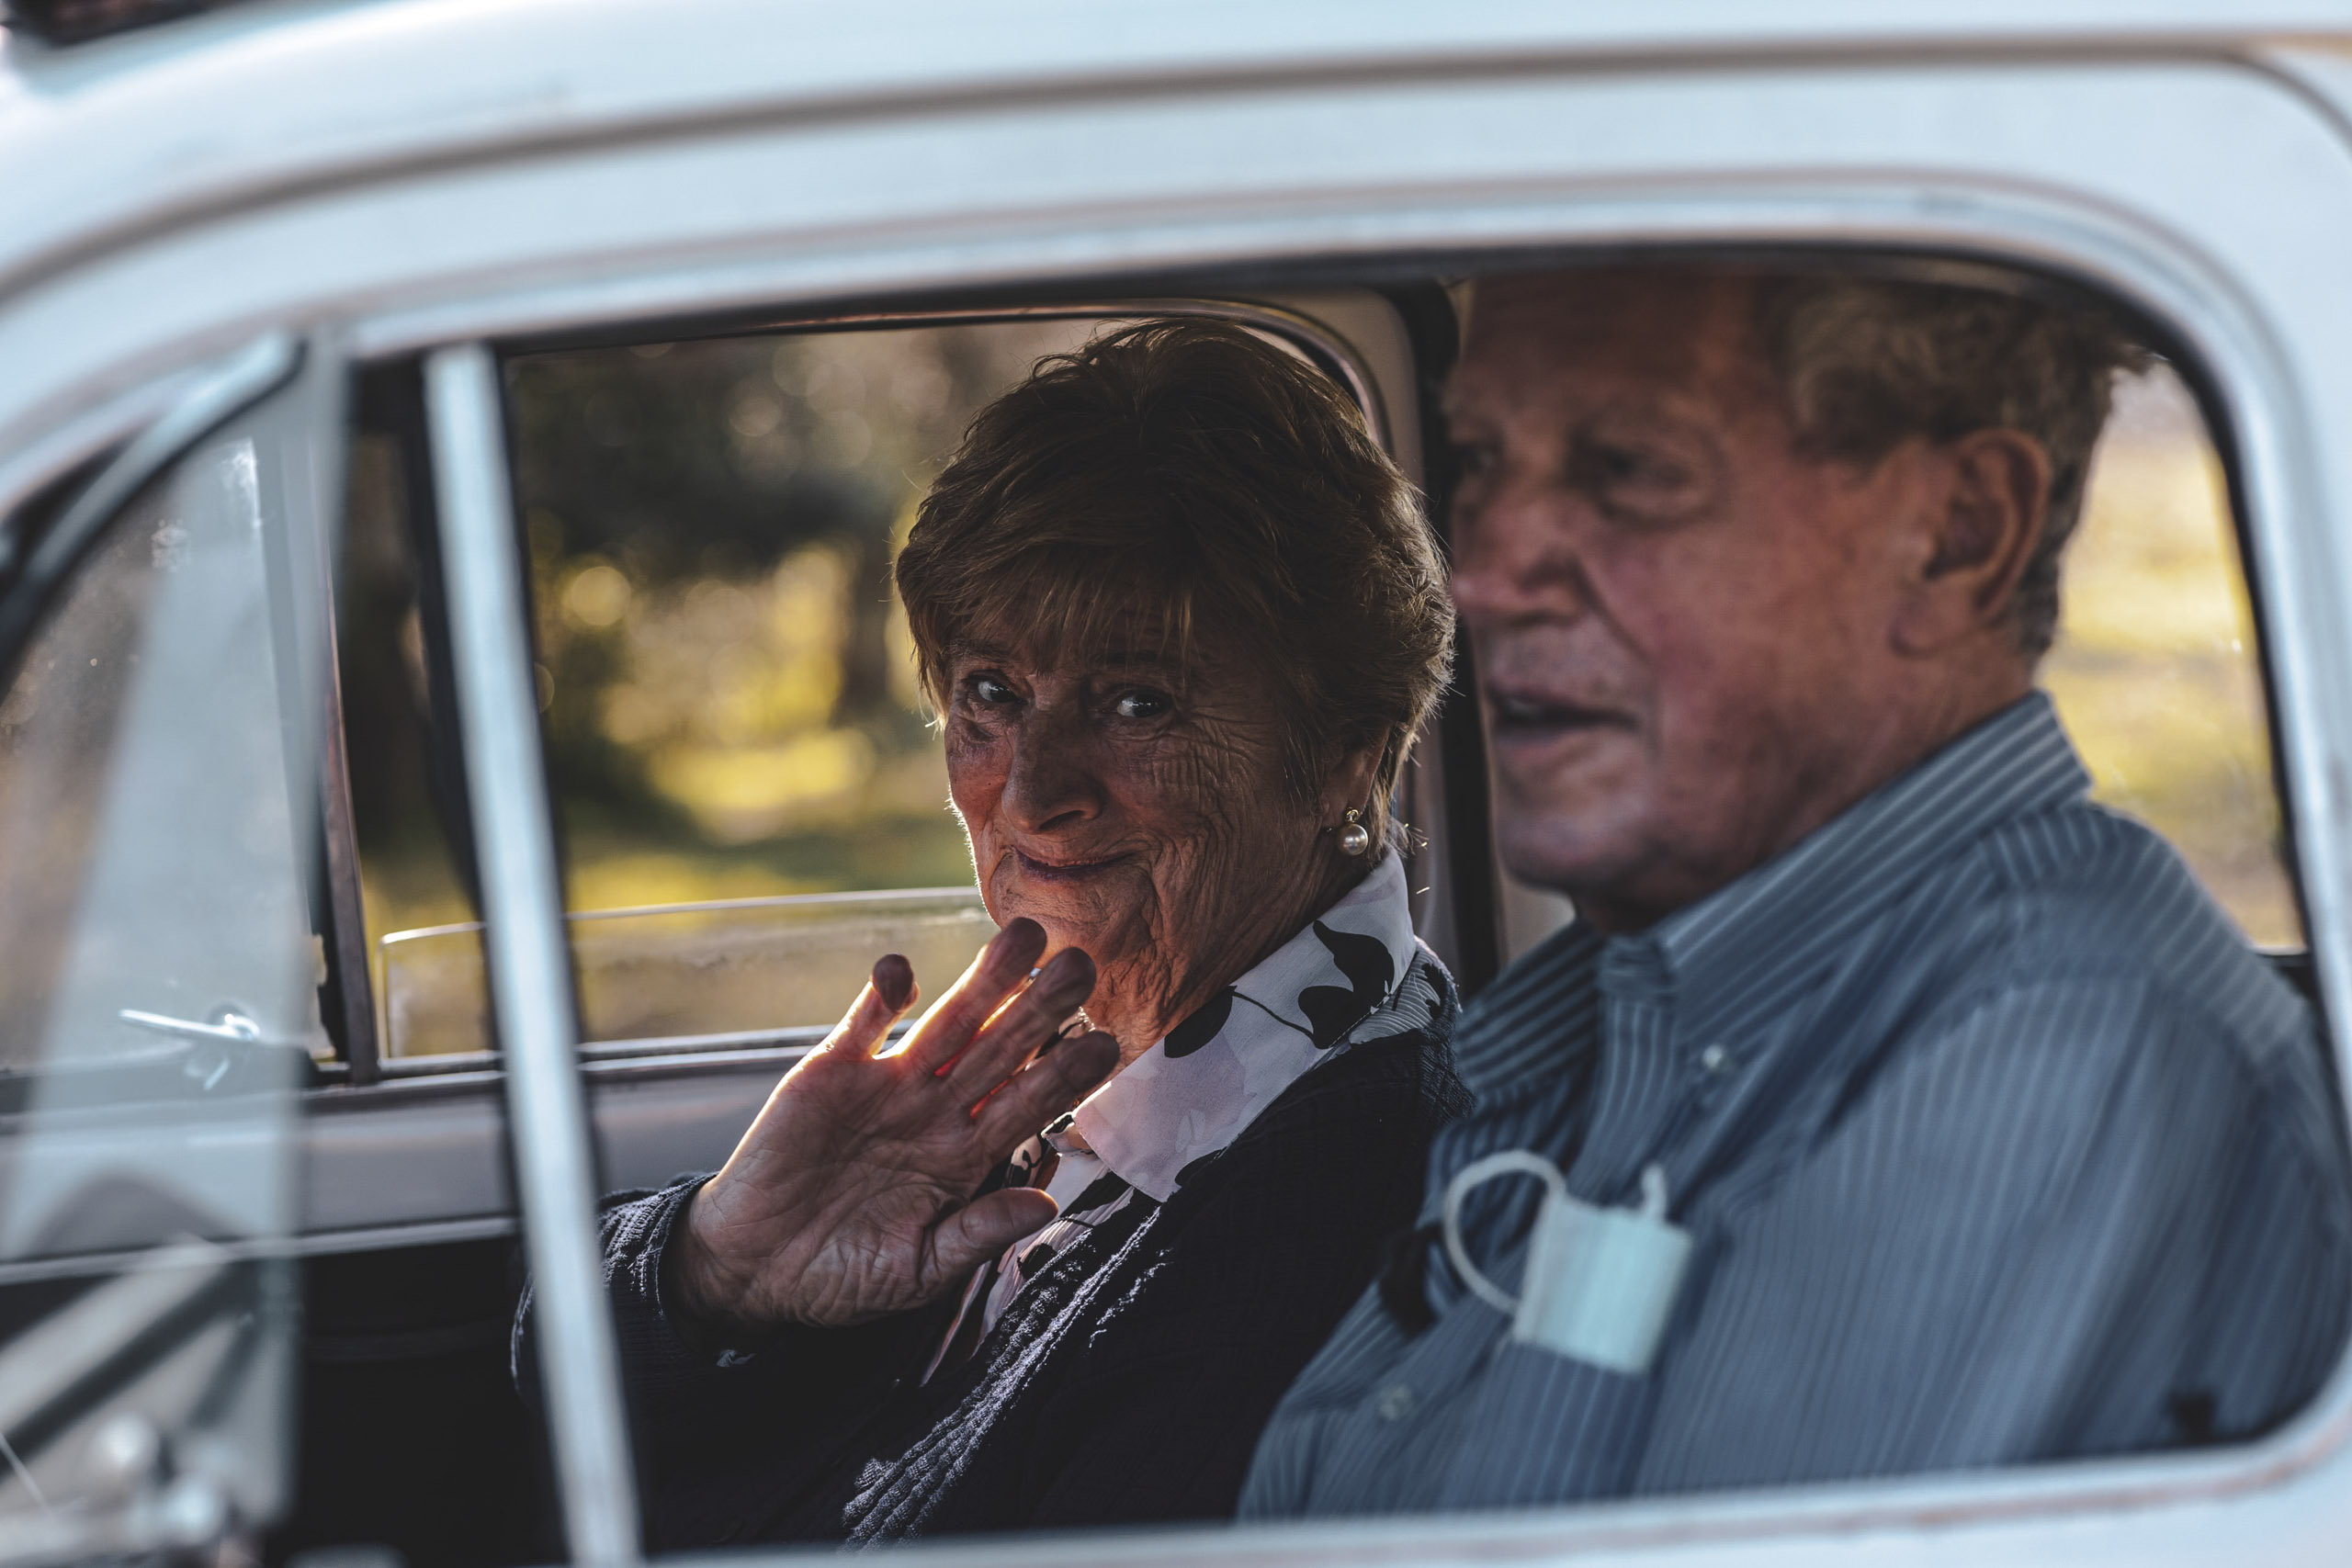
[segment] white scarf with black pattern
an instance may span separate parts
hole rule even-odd
[[[1406,984],[1417,953],[1404,865],[1392,852],[1335,905],[1216,995],[1067,1116],[1014,1153],[1012,1184],[1040,1185],[1062,1208],[1055,1220],[977,1271],[926,1374],[967,1354],[1028,1280],[1086,1231],[1136,1201],[1164,1202],[1181,1184],[1187,1168],[1223,1151],[1297,1078],[1352,1043],[1426,1026],[1437,1006],[1434,988]]]

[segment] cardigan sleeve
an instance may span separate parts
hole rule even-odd
[[[747,1455],[775,1456],[819,1448],[855,1392],[886,1380],[936,1314],[918,1312],[847,1328],[788,1330],[753,1354],[707,1355],[686,1343],[663,1301],[662,1259],[673,1225],[707,1175],[697,1175],[652,1192],[621,1192],[606,1198],[599,1221],[604,1279],[614,1318],[639,1482],[657,1543],[673,1535],[685,1541],[723,1533],[734,1489],[726,1483]],[[511,1341],[513,1376],[525,1400],[546,1414],[529,1286],[526,1286]]]

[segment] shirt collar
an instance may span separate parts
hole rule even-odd
[[[1403,863],[1391,852],[1338,903],[1215,997],[1091,1096],[1076,1112],[1074,1129],[1110,1170],[1156,1200],[1166,1201],[1190,1163],[1224,1149],[1295,1079],[1358,1032],[1367,1018],[1396,1001],[1417,952]]]
[[[1671,998],[1679,1023],[1698,1033],[1721,1029],[1750,1011],[1744,1003],[1798,968],[1829,959],[1850,943],[1876,909],[2005,823],[2078,800],[2091,783],[2045,694],[2036,691],[1970,730],[1767,863],[1645,931],[1603,940],[1578,922],[1514,963],[1478,1010],[1507,1028],[1467,1018],[1455,1042],[1458,1069],[1481,1101],[1532,1073],[1548,1073],[1574,1059],[1557,1040],[1537,1052],[1521,1038],[1543,1016],[1592,1016],[1593,992]]]

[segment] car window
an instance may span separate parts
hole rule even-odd
[[[2112,413],[2096,451],[2078,529],[2066,552],[2059,637],[2039,672],[2094,778],[2093,799],[2146,822],[2179,851],[2200,882],[2253,941],[2267,947],[2300,951],[2305,939],[2284,844],[2259,647],[2221,457],[2186,384],[2161,361],[2118,380]],[[1523,953],[1571,917],[1567,902],[1501,874],[1507,955]]]
[[[558,814],[585,1041],[645,1046],[746,1043],[834,1020],[879,951],[903,951],[925,977],[954,975],[994,930],[981,907],[888,569],[922,494],[977,411],[1046,355],[1080,344],[1103,322],[1082,317],[749,335],[522,355],[507,366],[514,485],[530,561],[535,647],[550,784]],[[395,513],[395,457],[363,442],[356,474],[379,464],[369,501],[356,503],[346,624],[365,614],[373,633],[345,636],[345,706],[364,679],[379,710],[399,710],[401,756],[372,772],[354,761],[356,805],[388,1057],[482,1050],[487,1038],[481,947],[427,757],[430,640]],[[355,680],[353,648],[365,645],[374,666]]]
[[[831,1022],[876,953],[902,951],[926,978],[958,967],[992,930],[978,899],[888,570],[922,498],[972,413],[1046,355],[1083,341],[1101,321],[1072,319],[784,332],[511,355],[504,366],[517,544],[527,570],[533,662],[585,1046],[610,1055],[789,1043]],[[2158,359],[2120,378],[2108,423],[2091,445],[2082,518],[2066,555],[2054,648],[2035,668],[2057,720],[2018,703],[1985,724],[2038,723],[2051,783],[2062,728],[2087,766],[2095,801],[2154,830],[2123,829],[2144,868],[2177,848],[2190,874],[2250,939],[2269,949],[2297,949],[2302,935],[2269,756],[2262,666],[2220,458],[2181,378]],[[379,517],[355,516],[345,628],[372,627],[377,684],[409,716],[402,758],[355,791],[389,1055],[420,1064],[485,1050],[487,984],[461,846],[469,830],[436,689],[430,530],[417,527],[396,441],[371,457]],[[1670,1141],[1717,1120],[1722,1158],[1762,1162],[1769,1151],[1721,1089],[1771,1048],[1767,1020],[1729,1016],[1661,1094],[1690,1101],[1637,1135]],[[1728,1219],[1720,1193],[1672,1211],[1661,1163],[1593,1176],[1534,1124],[1507,1130],[1521,1172],[1567,1172],[1681,1248],[1717,1247]],[[2257,1111],[2313,1135],[2317,1063],[2305,1051]],[[2164,1449],[2219,1429],[2192,1388],[2167,1393],[2141,1442]],[[1377,1307],[1413,1333],[1412,1300],[1458,1305],[1468,1274],[1388,1284]],[[1560,899],[1517,888],[1505,911],[1521,951],[1567,918]],[[2321,1346],[2277,1378],[2288,1387],[2335,1345],[2324,1302],[2278,1337]],[[1516,1243],[1503,1227],[1446,1237],[1427,1271]],[[1353,1418],[1390,1423],[1420,1394],[1367,1386]],[[1900,1080],[1856,1091],[1857,1117],[1894,1118]],[[1811,1021],[1827,1040],[1868,1023],[1869,1006]],[[1860,1397],[1825,1444],[1875,1419]],[[2203,922],[2199,940],[2246,959],[2217,922]],[[358,663],[345,648],[346,712],[357,712]],[[1871,969],[1882,979],[1912,957],[1878,950]],[[2023,1333],[2055,1309],[2020,1297]],[[2304,1027],[2279,1005],[2264,1017],[2283,1035]],[[2174,906],[2202,906],[2183,877],[2169,883]],[[2250,960],[2233,983],[2278,988]],[[1589,1147],[1631,1161],[1631,1134]],[[2178,1280],[2150,1284],[2150,1299],[2182,1300]],[[1554,1353],[1623,1370],[1575,1343]],[[1467,453],[1453,517],[1470,515]],[[1729,1380],[1736,1350],[1701,1370]],[[1672,1179],[1705,1190],[1696,1163]],[[1657,1316],[1648,1344],[1679,1331]],[[2033,1028],[2069,1021],[2045,1009]]]
[[[320,565],[308,396],[300,388],[207,435],[113,513],[64,510],[29,545],[36,557],[101,523],[8,667],[0,705],[0,1538],[88,1551],[110,1530],[153,1531],[164,1498],[196,1540],[264,1525],[283,1504],[285,1390],[293,1323],[286,1263],[272,1257],[291,1224],[294,1093],[331,1049],[320,1013],[325,933],[314,915]]]
[[[2305,937],[2285,852],[2259,647],[2221,457],[2186,385],[2161,364],[2119,385],[2115,409],[2095,461],[2080,536],[2070,547],[2062,633],[2042,674],[2096,777],[2094,797],[2157,829],[2253,940],[2268,947],[2301,948]]]
[[[481,963],[471,870],[470,833],[447,623],[440,592],[432,469],[424,437],[422,392],[413,362],[372,368],[358,378],[337,599],[337,665],[354,852],[358,870],[378,1051],[388,1057],[433,1036],[413,1014],[414,987],[387,985],[384,940],[394,931],[462,924],[464,931],[441,945],[460,953],[477,975]],[[464,1049],[481,1048],[480,998],[469,998],[462,1025]]]

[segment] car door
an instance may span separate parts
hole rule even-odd
[[[166,90],[239,130],[161,200],[154,174],[119,153],[102,198],[27,181],[0,299],[0,344],[40,370],[0,393],[0,454],[28,473],[118,416],[138,371],[258,319],[326,320],[359,362],[415,365],[415,424],[443,504],[453,706],[478,687],[484,742],[514,746],[536,731],[538,686],[518,604],[528,570],[508,483],[500,356],[603,332],[626,344],[813,316],[1159,298],[1261,299],[1303,288],[1442,289],[1481,269],[1627,254],[1807,254],[1972,277],[1985,265],[2098,294],[2165,342],[2214,429],[2254,589],[2301,922],[2323,997],[2346,994],[2344,689],[2352,673],[2344,546],[2352,461],[2325,438],[2352,408],[2339,263],[2352,215],[2346,84],[2335,47],[2174,17],[2085,10],[2007,21],[1926,9],[1893,19],[1804,6],[1745,20],[1636,9],[1411,17],[1309,7],[1146,16],[1120,31],[1081,18],[892,9],[782,32],[717,4],[655,17],[599,10],[549,31],[508,5],[381,31],[365,16],[309,18],[278,35],[223,23],[159,79],[109,63],[42,134],[131,142]],[[498,1096],[517,1089],[512,1146],[546,1298],[571,1303],[552,1371],[577,1400],[557,1412],[555,1468],[577,1557],[626,1561],[634,1539],[608,1351],[597,1331],[587,1208],[598,1182],[586,1106],[611,1142],[624,1102],[706,1147],[775,1061],[575,1063],[556,829],[529,746],[486,769],[465,749],[492,995],[513,1021],[501,1063],[315,1092],[304,1134],[342,1176],[314,1185],[331,1233],[380,1254],[394,1224],[434,1245],[495,1241],[509,1227]],[[2346,1386],[2340,1375],[2302,1418],[2251,1445],[1983,1475],[1179,1540],[1024,1545],[1037,1558],[1225,1551],[1301,1560],[1492,1555],[1764,1562],[1876,1551],[2056,1561],[2089,1542],[2138,1561],[2321,1560],[2341,1535]],[[1475,748],[1444,748],[1449,824],[1476,819]],[[1445,347],[1407,317],[1412,384],[1443,373]],[[313,91],[272,97],[298,45]],[[464,577],[479,642],[455,636]]]
[[[500,356],[499,457],[514,502],[493,525],[519,547],[517,585],[537,710],[509,717],[544,759],[564,953],[600,1191],[648,1188],[720,1163],[779,1076],[830,1026],[879,952],[905,953],[934,989],[991,934],[946,797],[939,739],[905,666],[886,566],[916,494],[907,471],[942,461],[975,410],[1046,354],[1135,316],[1195,314],[1241,322],[1327,369],[1408,465],[1419,462],[1420,395],[1404,315],[1374,290],[810,315],[763,322],[670,323],[650,338],[532,336]],[[476,744],[458,724],[466,685],[445,449],[431,413],[428,361],[401,357],[357,367],[335,689],[347,769],[327,784],[326,861],[353,867],[365,960],[346,965],[349,1030],[307,1104],[305,1472],[285,1547],[382,1539],[413,1556],[492,1560],[521,1553],[538,1501],[503,1350],[519,1279],[502,1070],[511,1054],[493,1010],[487,832],[466,787]],[[1445,811],[1449,769],[1471,781],[1454,798],[1483,801],[1475,750],[1431,740],[1407,778],[1405,811],[1423,840],[1415,882],[1419,929],[1455,964],[1494,964],[1490,884],[1450,877],[1451,856],[1484,866],[1479,817],[1461,826]],[[512,781],[529,761],[506,756],[491,773]],[[900,662],[862,673],[867,649]]]

